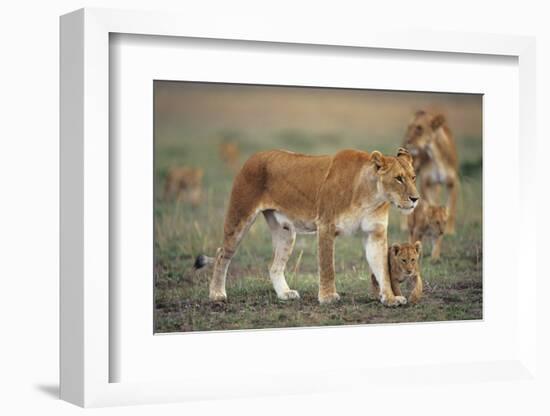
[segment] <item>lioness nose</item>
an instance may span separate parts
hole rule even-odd
[[[417,201],[419,198],[420,197],[417,197],[409,196],[409,198],[413,203]]]

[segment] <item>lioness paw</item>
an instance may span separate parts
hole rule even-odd
[[[289,300],[300,299],[300,296],[298,291],[294,290],[289,290],[278,295],[278,299],[281,300]]]
[[[334,303],[340,300],[340,297],[338,293],[330,293],[332,294],[323,295],[319,295],[319,300],[320,304],[324,305],[325,304],[329,304]]]
[[[382,295],[380,298],[381,303],[385,306],[391,307],[398,306],[404,304],[408,303],[407,302],[406,298],[402,296],[393,296],[389,297],[389,296]]]
[[[215,291],[217,292],[212,291],[209,295],[209,299],[213,302],[225,302],[227,301],[227,297],[226,293],[220,292]]]

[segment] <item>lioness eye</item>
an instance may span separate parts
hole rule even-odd
[[[398,182],[403,183],[403,178],[401,175],[394,178],[398,181]]]
[[[406,263],[406,259],[401,259],[403,263]]]
[[[413,176],[412,179],[414,182],[416,180],[416,176]]]
[[[423,130],[422,126],[418,125],[417,127],[416,125],[416,132],[419,134],[421,134]]]

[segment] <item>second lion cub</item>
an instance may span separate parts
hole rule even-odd
[[[408,300],[409,303],[416,304],[421,298],[423,289],[423,285],[420,273],[420,260],[422,249],[421,241],[417,241],[413,244],[410,243],[394,244],[388,249],[388,258],[391,286],[393,291],[396,296],[402,296],[400,284],[408,280],[414,285]],[[371,279],[373,291],[375,296],[379,297],[379,287],[376,277],[372,273]]]
[[[448,212],[447,207],[431,205],[424,201],[420,200],[415,210],[408,217],[408,223],[410,242],[421,241],[425,237],[430,238],[432,245],[431,262],[435,262],[440,258],[441,245],[448,219]]]

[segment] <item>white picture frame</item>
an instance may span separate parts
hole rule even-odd
[[[508,273],[522,273],[522,284],[517,287],[517,346],[509,356],[495,361],[473,361],[468,363],[442,362],[436,365],[420,363],[399,378],[402,388],[420,383],[447,380],[477,383],[500,378],[519,382],[526,379],[537,380],[536,347],[536,285],[535,250],[531,249],[536,238],[536,217],[527,208],[535,203],[526,168],[533,165],[529,157],[535,146],[535,43],[533,38],[483,34],[361,31],[334,34],[321,30],[304,32],[286,27],[253,23],[245,25],[218,24],[206,27],[189,16],[160,13],[120,11],[100,9],[83,9],[61,17],[61,337],[60,341],[61,379],[60,398],[82,406],[98,406],[176,401],[221,397],[243,397],[266,394],[316,393],[344,389],[371,389],[380,383],[396,381],[386,368],[364,370],[333,369],[317,372],[294,372],[291,379],[284,373],[269,373],[263,378],[232,382],[223,377],[213,383],[209,374],[176,381],[111,382],[110,367],[119,358],[110,347],[110,289],[109,277],[112,264],[109,251],[110,206],[110,172],[113,168],[109,153],[109,97],[110,89],[109,60],[109,36],[114,33],[178,37],[275,42],[284,44],[329,45],[335,47],[376,48],[462,54],[503,55],[517,58],[519,71],[519,128],[518,141],[519,185],[517,269]]]

